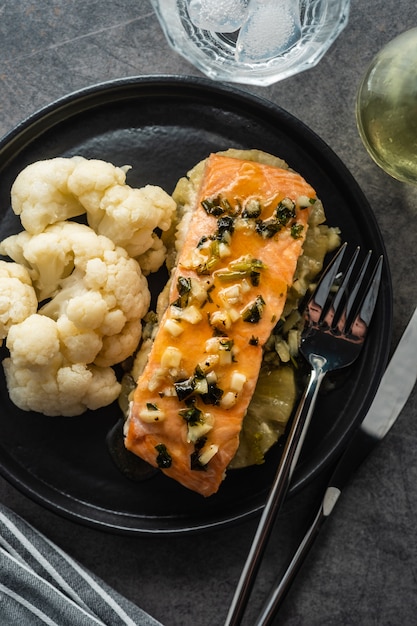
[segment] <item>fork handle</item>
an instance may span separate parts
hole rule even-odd
[[[313,412],[318,392],[322,381],[327,371],[327,360],[314,354],[309,360],[312,367],[308,383],[301,399],[292,423],[280,462],[273,482],[246,561],[243,568],[224,626],[236,626],[240,624],[269,538],[278,512],[284,500],[297,462],[299,457]]]
[[[322,503],[313,521],[308,529],[281,579],[276,583],[262,608],[261,612],[256,622],[256,626],[270,626],[284,598],[308,554],[326,518],[323,509]]]

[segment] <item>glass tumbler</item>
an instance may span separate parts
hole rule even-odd
[[[216,80],[266,86],[315,66],[323,56],[347,24],[351,0],[150,0],[153,6],[167,40],[173,49],[209,77]]]

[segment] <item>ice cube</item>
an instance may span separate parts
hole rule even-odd
[[[251,0],[248,9],[247,16],[240,30],[236,45],[235,57],[238,61],[245,62],[265,61],[280,55],[294,45],[301,38],[301,30],[299,0]]]
[[[244,21],[249,0],[189,0],[188,9],[190,18],[194,25],[202,29],[217,32],[233,32],[239,29]]]

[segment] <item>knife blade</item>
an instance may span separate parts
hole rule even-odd
[[[375,397],[362,423],[351,439],[337,464],[329,481],[319,508],[312,522],[292,558],[284,574],[274,585],[259,615],[256,626],[267,626],[271,623],[324,523],[332,513],[335,505],[348,481],[364,460],[389,431],[400,414],[414,387],[417,379],[417,308],[416,308],[383,375]]]

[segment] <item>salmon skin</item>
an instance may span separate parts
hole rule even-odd
[[[237,450],[242,422],[255,388],[262,360],[262,348],[282,314],[288,289],[292,282],[308,226],[309,215],[316,198],[315,190],[296,172],[269,165],[213,154],[207,158],[198,199],[177,264],[173,271],[168,305],[162,317],[145,367],[137,382],[126,427],[125,446],[131,451],[186,487],[205,496],[215,494],[224,479],[227,467]]]

